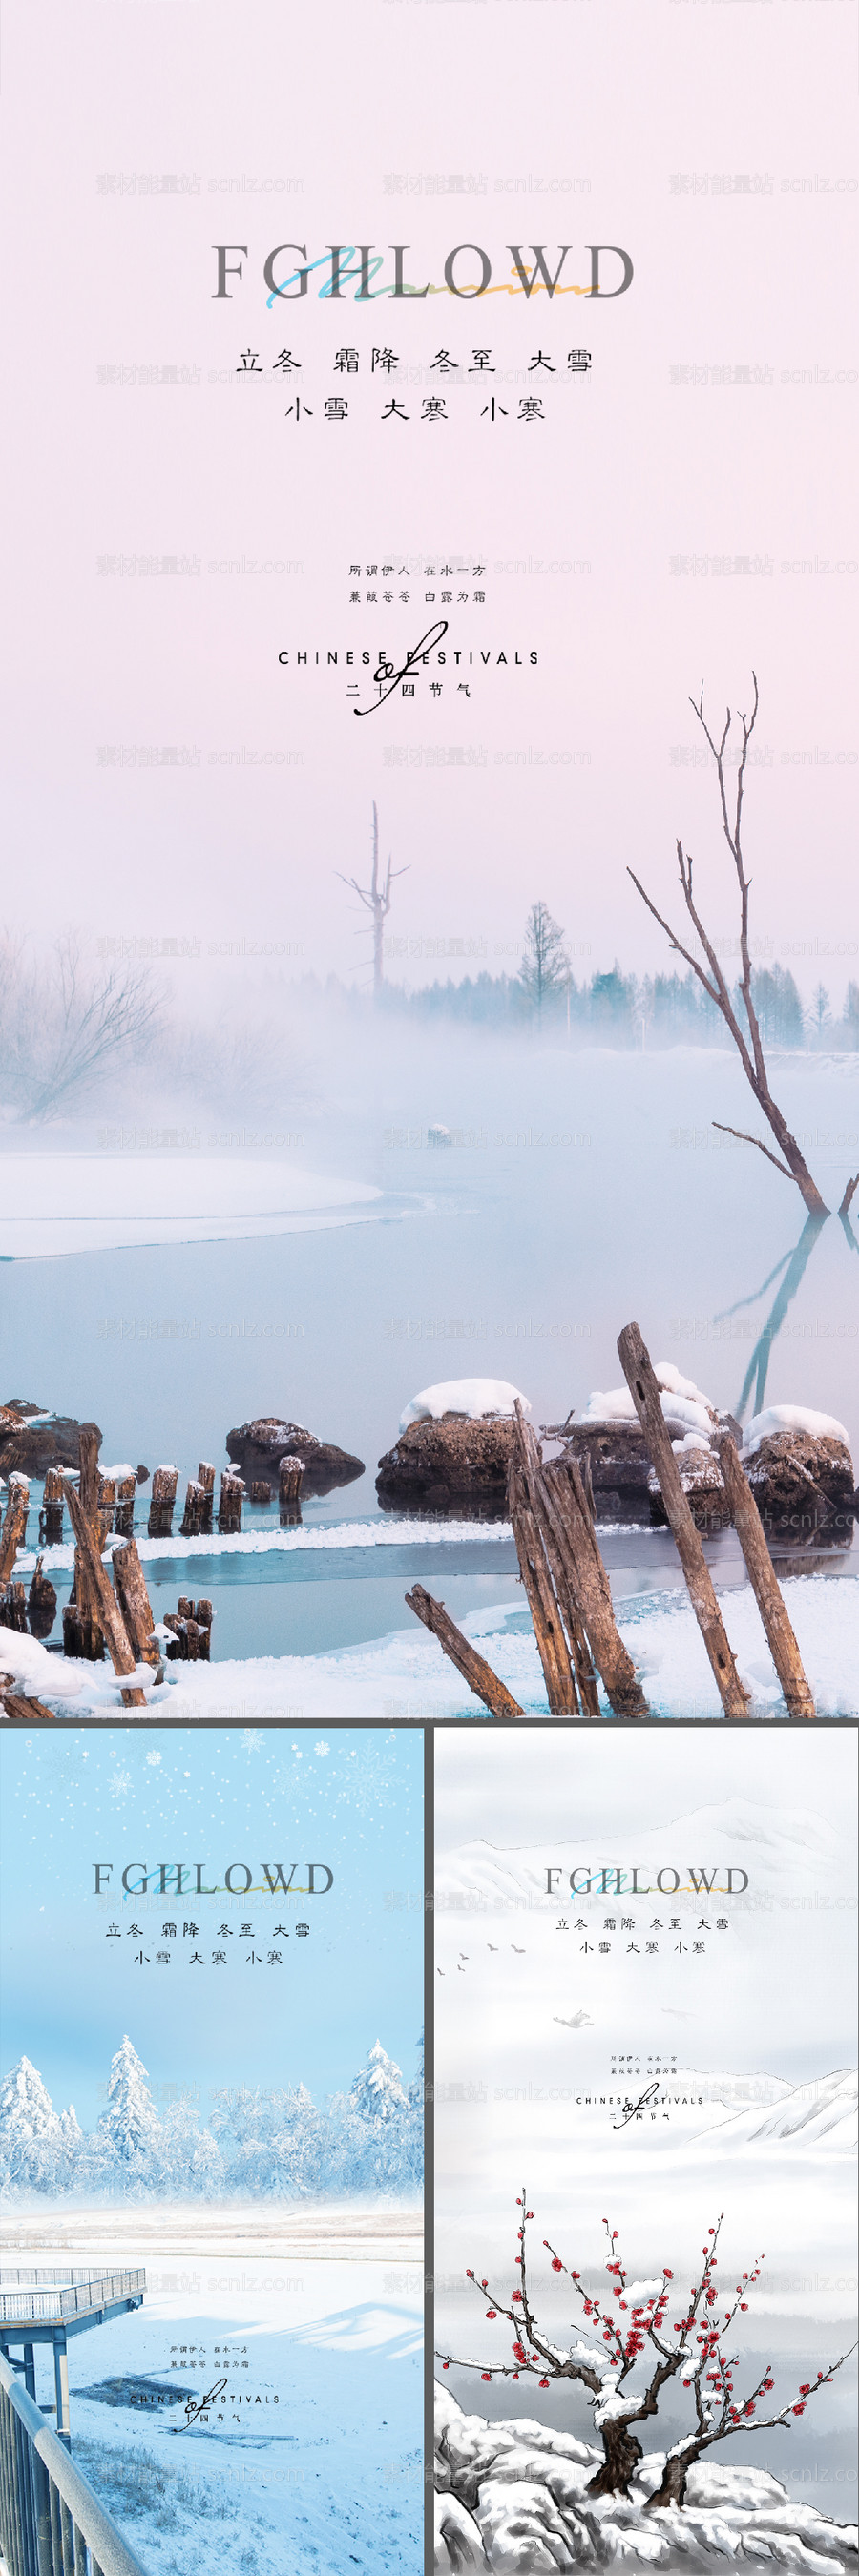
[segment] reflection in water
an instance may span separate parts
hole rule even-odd
[[[803,1278],[812,1250],[827,1220],[826,1216],[809,1214],[793,1253],[785,1254],[753,1296],[742,1299],[714,1320],[721,1321],[756,1303],[765,1294],[779,1274],[783,1274],[770,1311],[753,1351],[736,1409],[740,1423],[749,1407],[750,1393],[754,1381],[753,1415],[762,1410],[771,1350]]]

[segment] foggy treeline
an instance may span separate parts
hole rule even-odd
[[[379,1037],[456,1023],[460,1031],[524,1042],[636,1049],[725,1043],[720,1013],[691,971],[639,976],[616,961],[576,979],[562,928],[539,900],[528,914],[516,973],[484,970],[408,987],[386,976],[377,987],[307,972],[295,976],[275,968],[242,976],[241,989],[227,997],[202,967],[170,986],[152,965],[124,960],[106,965],[74,929],[45,946],[0,932],[0,1121],[39,1124],[75,1116],[127,1087],[188,1096],[236,1112],[298,1111],[309,1104],[310,1063],[318,1076],[331,1040],[373,1019]],[[789,967],[764,961],[753,968],[752,991],[764,1041],[771,1048],[830,1052],[859,1049],[859,980],[837,991],[821,982],[804,998]],[[466,957],[470,946],[465,940],[434,945]]]

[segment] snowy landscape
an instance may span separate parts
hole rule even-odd
[[[230,2576],[253,2576],[262,2565],[274,2576],[292,2576],[297,2564],[319,2576],[342,2576],[347,2567],[417,2574],[422,2565],[421,2355],[423,2282],[419,2212],[378,2213],[345,2200],[320,2212],[319,2231],[305,2208],[300,2230],[280,2213],[260,2225],[260,2212],[160,2204],[157,2217],[130,2208],[120,2228],[115,2210],[52,2226],[50,2212],[2,2219],[3,2267],[128,2263],[146,2269],[143,2306],[69,2343],[72,2456],[152,2576],[207,2576],[215,2563]],[[38,2399],[54,2397],[51,2348],[36,2347]],[[215,2387],[219,2393],[207,2414],[187,2417]]]
[[[852,2576],[857,2564],[858,2532],[793,2499],[778,2479],[755,2466],[696,2465],[690,2472],[687,2503],[649,2515],[646,2508],[664,2472],[665,2454],[654,2450],[631,2479],[627,2497],[592,2497],[586,2492],[602,2455],[594,2447],[525,2416],[489,2423],[477,2413],[465,2413],[443,2387],[437,2391],[436,2576],[469,2576],[470,2571],[494,2569],[502,2576],[556,2576],[559,2570],[610,2564],[669,2570],[722,2567],[730,2560],[805,2569],[812,2576]]]

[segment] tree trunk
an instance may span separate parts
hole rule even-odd
[[[674,2506],[681,2508],[685,2502],[688,2470],[699,2456],[704,2444],[694,2439],[686,2445],[681,2453],[670,2455],[666,2458],[660,2485],[647,2501],[645,2511],[649,2513]]]
[[[748,1715],[748,1695],[739,1678],[700,1538],[683,1491],[652,1365],[637,1323],[622,1328],[617,1347],[657,1479],[695,1613],[727,1718],[742,1719]]]
[[[406,1601],[425,1626],[436,1636],[444,1651],[463,1676],[471,1689],[496,1718],[521,1717],[525,1713],[489,1666],[470,1644],[439,1602],[420,1585],[416,1584],[405,1596]]]
[[[830,1213],[812,1176],[799,1146],[769,1090],[768,1084],[756,1079],[751,1083],[754,1093],[776,1139],[809,1213],[816,1216],[823,1217]]]
[[[717,1448],[728,1501],[788,1711],[792,1717],[814,1719],[816,1711],[793,1630],[778,1583],[755,1498],[742,1467],[733,1438],[727,1430],[718,1436]]]
[[[642,2446],[624,2421],[609,2420],[601,2429],[605,2456],[602,2464],[584,2490],[587,2495],[627,2494],[631,2480],[642,2454]]]

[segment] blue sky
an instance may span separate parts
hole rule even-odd
[[[4,1894],[2,1902],[3,2072],[24,2052],[39,2070],[58,2110],[72,2100],[85,2129],[99,2116],[111,2057],[127,2031],[156,2088],[174,2083],[199,2087],[203,2117],[213,2088],[305,2082],[316,2099],[345,2085],[377,2037],[410,2077],[422,2018],[422,1744],[417,1732],[331,1729],[162,1730],[137,1727],[0,1739]],[[122,1869],[132,1861],[191,1863],[204,1862],[203,1887],[222,1887],[230,1863],[252,1869],[252,1894],[130,1897],[121,1890]],[[265,1861],[297,1862],[294,1888],[307,1888],[307,1861],[326,1862],[334,1874],[329,1894],[272,1898],[258,1895]],[[109,1894],[95,1897],[94,1862],[114,1863]],[[309,1922],[310,1936],[274,1940],[274,1926]],[[268,1950],[282,1948],[283,1966],[267,1966]],[[226,1968],[211,1965],[215,1946],[227,1951]],[[158,1948],[171,1951],[169,1967],[155,1964]],[[165,1921],[177,1924],[177,1938],[162,1935]],[[194,1922],[199,1934],[183,1938],[183,1924]],[[195,1950],[205,1965],[189,1967]]]

